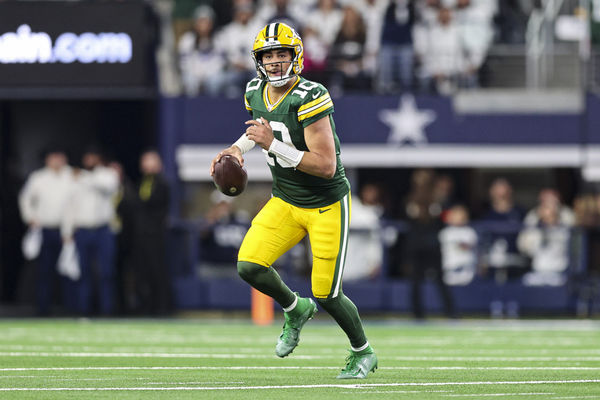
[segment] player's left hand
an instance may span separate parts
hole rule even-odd
[[[269,123],[265,118],[262,117],[258,120],[251,120],[244,122],[248,126],[245,133],[248,138],[252,140],[257,144],[264,149],[268,150],[274,138],[273,131]]]

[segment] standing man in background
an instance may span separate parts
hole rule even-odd
[[[135,285],[137,294],[138,308],[142,313],[153,315],[166,315],[172,311],[171,289],[170,276],[167,266],[166,248],[167,234],[167,219],[169,206],[170,192],[168,184],[162,173],[163,166],[161,158],[156,150],[147,150],[140,156],[140,168],[142,175],[137,192],[137,202],[134,212],[134,232],[132,253],[134,262]]]
[[[52,301],[52,289],[55,281],[57,261],[62,248],[62,244],[60,232],[60,226],[63,219],[72,182],[72,170],[67,164],[67,157],[63,149],[51,148],[46,151],[45,160],[45,167],[35,171],[28,178],[19,196],[19,205],[22,218],[30,228],[42,228],[42,242],[37,266],[36,289],[36,297],[37,313],[42,316],[49,315]]]
[[[83,315],[89,315],[92,311],[92,298],[94,282],[94,277],[98,277],[99,310],[102,315],[110,315],[114,312],[115,280],[115,237],[109,226],[114,217],[114,197],[117,193],[119,185],[119,176],[115,170],[105,166],[101,152],[97,149],[89,149],[84,154],[82,160],[83,169],[74,169],[74,183],[68,201],[68,205],[62,225],[61,232],[64,241],[74,240],[79,256],[79,264],[81,273],[76,292],[76,311]],[[96,274],[92,269],[95,262],[98,269]]]

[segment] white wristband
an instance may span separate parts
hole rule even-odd
[[[269,148],[268,152],[275,155],[289,165],[294,168],[298,166],[302,159],[305,151],[300,151],[295,148],[284,143],[274,138]]]
[[[255,146],[255,142],[247,137],[245,133],[232,145],[236,146],[240,149],[242,154],[244,154],[250,150]]]

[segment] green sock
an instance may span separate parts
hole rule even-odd
[[[354,303],[341,292],[340,292],[336,298],[324,299],[318,298],[317,300],[322,307],[333,317],[348,337],[352,347],[359,348],[365,345],[367,341],[358,311]]]
[[[281,279],[279,275],[273,267],[265,267],[258,264],[242,261],[238,261],[237,266],[238,272],[241,277],[253,287],[263,293],[271,297],[284,308],[290,306],[294,301],[296,296]]]

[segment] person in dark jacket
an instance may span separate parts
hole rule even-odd
[[[169,186],[162,174],[162,161],[157,151],[149,150],[141,154],[140,165],[142,176],[137,189],[137,206],[135,211],[134,224],[133,254],[135,275],[135,283],[138,302],[138,309],[142,314],[163,315],[170,313],[172,307],[170,278],[166,260],[167,219],[170,194]]]
[[[387,8],[384,16],[378,65],[379,69],[376,81],[376,88],[379,93],[395,93],[400,90],[411,91],[413,84],[413,74],[414,56],[412,30],[415,22],[415,11],[414,0],[392,0]]]

